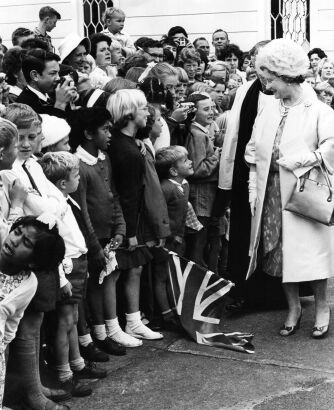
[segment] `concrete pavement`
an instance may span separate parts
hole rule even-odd
[[[117,410],[163,410],[167,409],[184,410],[314,410],[334,410],[334,321],[333,317],[329,337],[323,340],[314,340],[309,336],[313,325],[313,298],[303,298],[303,316],[300,330],[293,336],[284,339],[278,335],[278,330],[285,318],[286,311],[256,312],[244,316],[224,321],[227,331],[254,331],[255,354],[250,355],[222,349],[198,345],[185,337],[166,332],[163,341],[145,342],[142,347],[129,350],[125,357],[111,357],[111,361],[104,366],[109,372],[108,378],[96,383],[93,396],[83,399],[77,399],[70,402],[71,409],[102,410],[112,409]],[[332,280],[330,292],[331,305],[334,305],[333,284]]]

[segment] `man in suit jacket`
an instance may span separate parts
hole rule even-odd
[[[57,55],[41,49],[36,49],[28,52],[22,63],[22,69],[27,85],[15,102],[26,104],[33,108],[36,113],[43,114],[47,114],[63,118],[67,116],[65,111],[67,106],[73,99],[76,95],[76,89],[71,78],[67,78],[61,85],[59,82],[59,62],[60,58]],[[51,100],[49,94],[55,94],[55,101]]]

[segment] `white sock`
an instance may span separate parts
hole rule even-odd
[[[79,341],[79,344],[85,347],[86,347],[91,343],[93,342],[90,334],[88,332],[88,334],[81,336],[78,337]]]
[[[61,382],[65,382],[73,377],[73,374],[71,370],[70,365],[71,364],[67,363],[62,365],[57,365],[55,366],[57,373],[58,380]]]
[[[107,336],[106,332],[106,328],[105,325],[93,325],[93,332],[95,336],[98,340],[104,340]]]
[[[107,320],[105,320],[105,324],[106,332],[108,336],[112,336],[120,330],[121,330],[118,320],[117,316],[116,318]]]
[[[163,335],[161,333],[153,331],[143,324],[141,320],[140,312],[135,312],[130,314],[126,314],[126,320],[127,322],[125,332],[134,337],[141,339],[157,340],[163,338]]]
[[[115,319],[106,320],[105,322],[106,324],[106,328],[108,336],[109,337],[116,342],[126,347],[137,347],[142,345],[142,342],[124,332],[121,328],[118,321],[118,320],[117,316]]]
[[[70,361],[70,367],[72,371],[78,371],[82,370],[85,366],[85,363],[83,358],[81,357],[78,358]]]

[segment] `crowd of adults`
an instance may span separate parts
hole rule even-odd
[[[227,311],[240,314],[254,307],[288,307],[288,316],[279,331],[282,337],[293,335],[301,325],[302,311],[299,295],[315,295],[315,318],[311,336],[315,339],[327,337],[331,313],[326,298],[327,280],[333,273],[333,228],[288,211],[286,207],[299,177],[322,163],[330,175],[334,168],[334,64],[319,47],[306,54],[299,45],[284,39],[259,41],[246,53],[230,41],[228,33],[220,28],[213,31],[212,38],[199,37],[192,44],[184,27],[174,26],[160,40],[141,36],[135,42],[123,31],[125,12],[116,8],[107,8],[101,17],[105,30],[85,38],[73,32],[67,35],[56,50],[49,34],[62,18],[56,10],[48,6],[40,9],[38,26],[34,29],[19,27],[12,34],[13,47],[7,49],[0,40],[0,243],[0,403],[14,384],[23,407],[36,410],[69,409],[68,405],[59,403],[71,398],[91,395],[93,388],[88,380],[108,377],[104,368],[91,366],[91,362],[107,362],[110,355],[126,355],[126,349],[142,346],[144,340],[160,340],[164,330],[182,331],[173,300],[168,272],[168,251],[172,251],[234,282]],[[43,386],[39,367],[45,364],[58,383],[58,389]]]

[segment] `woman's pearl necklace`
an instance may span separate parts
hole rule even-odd
[[[290,108],[296,106],[302,102],[303,98],[303,96],[299,97],[294,103],[288,106],[285,105],[282,99],[280,99],[279,106],[280,113],[282,117],[284,117],[288,115]]]

